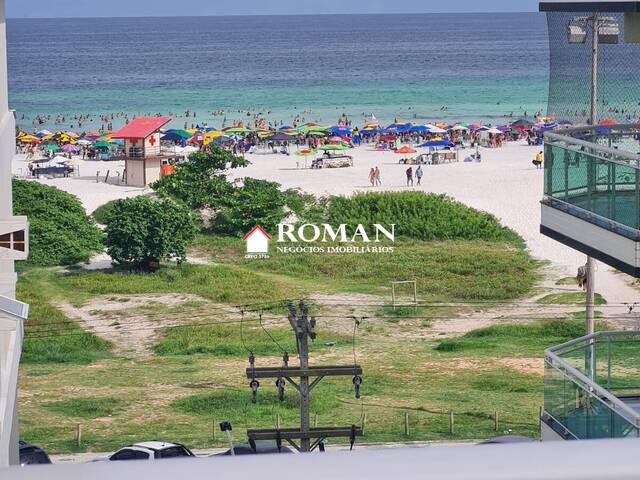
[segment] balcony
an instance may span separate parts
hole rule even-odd
[[[640,155],[634,152],[640,151],[640,124],[599,127],[585,127],[568,129],[560,132],[549,132],[545,134],[545,166],[544,197],[542,203],[541,233],[633,276],[640,277]]]
[[[640,332],[599,332],[549,349],[545,353],[543,435],[546,439],[555,436],[565,439],[594,439],[640,437]]]

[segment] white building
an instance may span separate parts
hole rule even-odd
[[[28,252],[28,226],[26,217],[13,217],[11,164],[15,151],[15,122],[14,113],[8,108],[8,93],[6,39],[5,0],[0,0],[0,227],[0,423],[0,466],[19,463],[18,450],[18,432],[16,399],[18,367],[22,343],[22,321],[26,316],[26,305],[12,301],[15,296],[16,275],[14,261],[27,258]]]

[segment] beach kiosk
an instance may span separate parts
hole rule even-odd
[[[176,156],[162,155],[160,143],[160,129],[171,121],[170,117],[138,117],[121,129],[112,134],[112,138],[124,140],[124,156],[119,158],[125,161],[125,183],[130,186],[144,187],[160,179],[161,175],[161,165],[164,160],[168,160]]]

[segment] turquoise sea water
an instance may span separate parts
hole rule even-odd
[[[548,60],[545,17],[537,14],[448,15],[351,15],[244,17],[198,17],[115,19],[8,20],[8,46],[11,107],[17,110],[19,125],[32,130],[37,115],[52,115],[52,120],[36,127],[83,129],[102,125],[98,115],[122,112],[130,114],[172,113],[177,125],[196,123],[220,126],[223,120],[247,119],[246,111],[260,112],[270,120],[291,123],[297,114],[305,120],[332,123],[344,112],[359,125],[364,114],[374,114],[385,123],[396,119],[428,121],[484,120],[499,125],[507,117],[547,110]],[[78,128],[74,115],[88,115],[93,120]],[[198,117],[183,118],[185,110],[195,111]],[[54,124],[56,115],[65,115],[64,123]],[[225,115],[211,115],[223,109]]]

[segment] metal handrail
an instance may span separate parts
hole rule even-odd
[[[587,148],[595,152],[627,158],[630,162],[635,162],[635,165],[631,164],[627,164],[608,158],[598,157],[602,160],[629,166],[640,170],[640,155],[630,152],[601,145],[591,142],[575,138],[569,134],[576,133],[583,133],[588,130],[594,132],[605,127],[611,131],[616,131],[616,129],[633,129],[635,132],[629,132],[628,135],[640,135],[640,124],[620,124],[622,125],[589,127],[579,127],[562,130],[562,133],[554,132],[544,132],[545,141],[553,140]],[[624,133],[618,133],[618,135],[624,135]]]
[[[597,222],[604,224],[611,224],[609,230],[613,231],[634,240],[638,239],[640,234],[640,230],[603,216],[591,211],[565,201],[559,199],[546,193],[541,203],[544,205],[548,203],[545,202],[556,203],[560,206],[564,206],[566,210],[574,210],[577,215],[576,216],[582,215],[587,222],[589,217],[590,217]],[[602,226],[592,221],[595,225]]]
[[[582,382],[588,388],[590,392],[594,392],[601,397],[607,399],[610,403],[611,409],[619,413],[628,421],[633,424],[636,428],[640,428],[640,414],[634,410],[617,397],[596,383],[581,372],[572,366],[561,357],[554,352],[581,343],[585,343],[585,347],[588,347],[588,342],[593,341],[600,337],[632,336],[636,336],[640,337],[640,331],[632,332],[597,332],[593,334],[577,338],[545,350],[545,356],[550,362],[553,367],[560,365],[565,372],[569,373]]]

